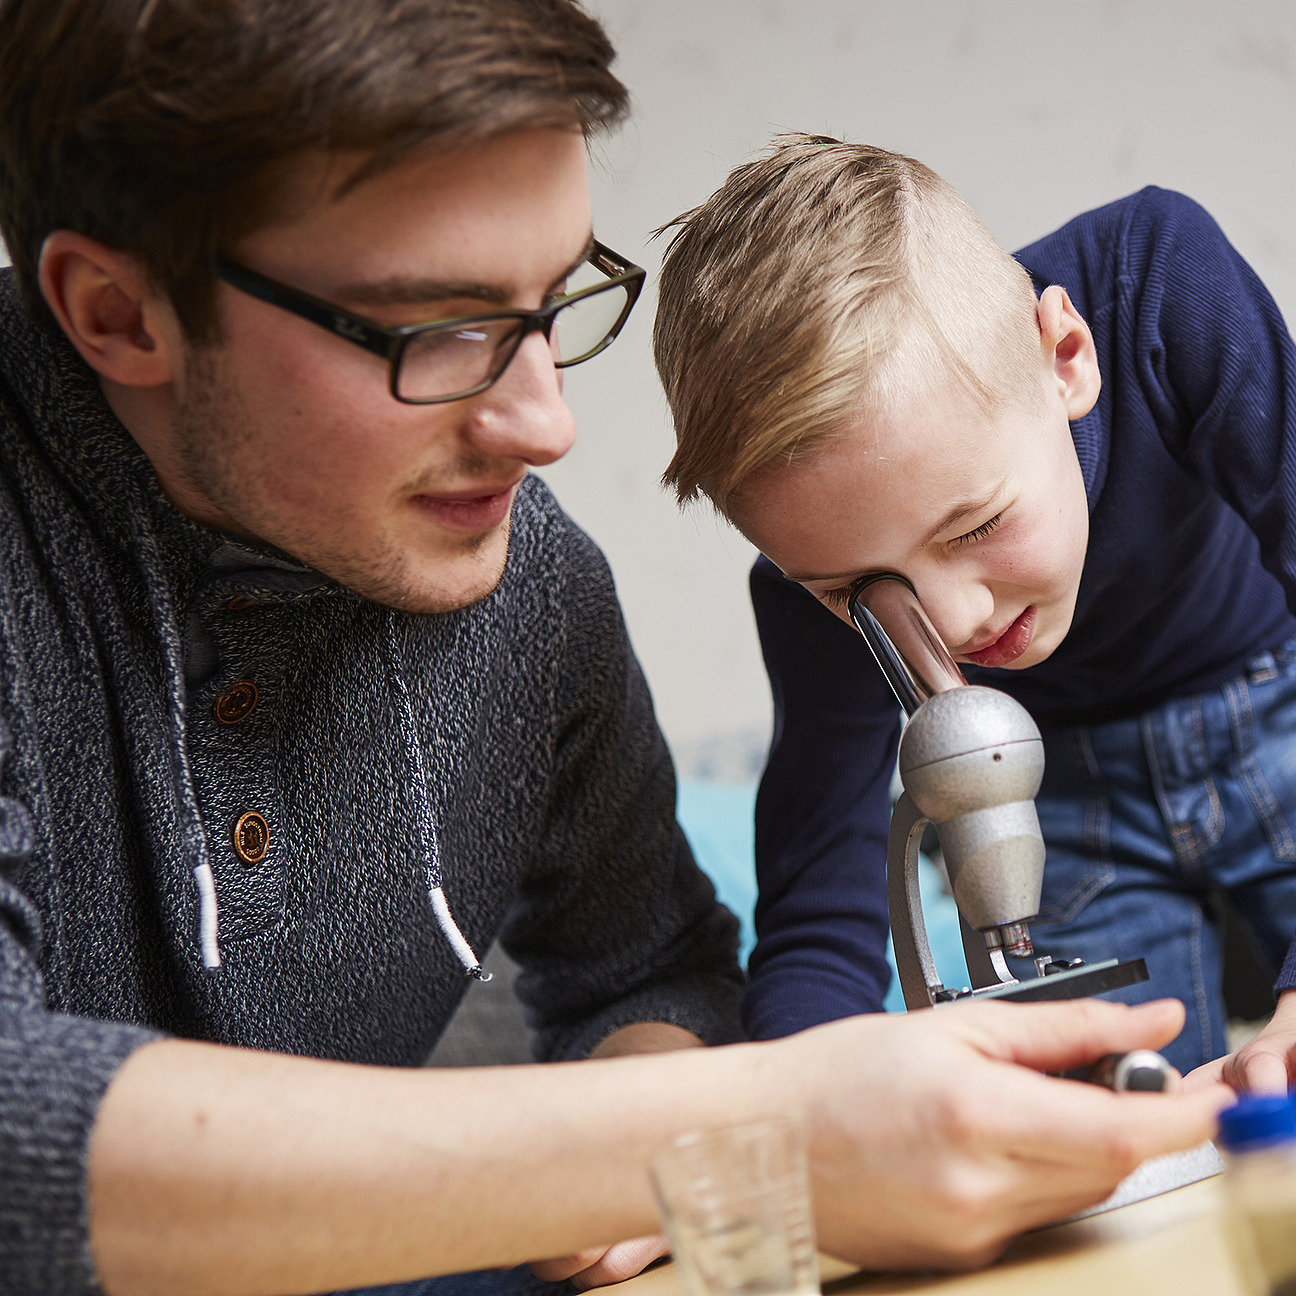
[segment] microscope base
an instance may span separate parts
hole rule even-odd
[[[1009,984],[975,989],[969,994],[960,992],[954,1002],[970,997],[977,999],[1009,999],[1019,1002],[1045,1002],[1095,996],[1112,990],[1149,980],[1145,961],[1140,958],[1124,961],[1110,960]]]

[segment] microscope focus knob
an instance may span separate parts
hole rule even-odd
[[[899,766],[902,784],[923,815],[936,825],[956,902],[969,923],[981,931],[1027,920],[1039,911],[1045,850],[1034,803],[1044,769],[1043,745],[1037,726],[1022,706],[1004,692],[980,686],[967,686],[932,695],[913,713],[900,741]]]

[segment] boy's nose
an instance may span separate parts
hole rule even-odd
[[[532,333],[525,339],[501,377],[480,396],[472,398],[468,412],[468,434],[475,450],[491,458],[519,460],[531,466],[542,466],[558,460],[569,451],[577,435],[573,417],[562,396],[560,371],[555,368],[553,351],[542,334]]]
[[[919,599],[937,631],[948,648],[955,655],[980,648],[994,631],[995,601],[992,590],[977,580],[932,578],[916,586]]]

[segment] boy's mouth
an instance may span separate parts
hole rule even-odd
[[[1026,652],[1032,640],[1037,616],[1036,605],[1030,605],[996,639],[975,651],[961,654],[963,659],[983,667],[1002,667],[1008,665]]]

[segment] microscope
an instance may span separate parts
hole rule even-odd
[[[899,748],[899,773],[904,790],[893,811],[887,851],[887,886],[894,954],[907,1011],[978,998],[1036,1001],[1086,997],[1149,979],[1143,958],[1092,963],[1036,957],[1036,976],[1017,980],[1006,959],[1034,954],[1028,923],[1039,911],[1045,850],[1034,800],[1042,781],[1044,758],[1040,731],[1022,706],[999,690],[968,684],[925,613],[912,586],[900,575],[884,573],[863,577],[852,590],[848,609],[908,717]],[[919,849],[927,825],[935,825],[959,916],[970,987],[946,988],[940,981],[929,946],[918,884]],[[1082,1218],[1151,1197],[1220,1173],[1225,1166],[1210,1143],[1147,1161],[1122,1181],[1107,1199],[1070,1218]],[[1105,1057],[1092,1067],[1067,1076],[1120,1089],[1162,1090],[1174,1074],[1159,1054],[1138,1050]]]
[[[968,684],[929,620],[912,586],[898,574],[882,573],[864,577],[853,589],[848,609],[908,717],[899,750],[899,772],[904,791],[893,811],[887,853],[888,900],[896,966],[907,1009],[929,1007],[971,996],[1036,1001],[1090,996],[1149,979],[1144,959],[1112,960],[1086,965],[1080,960],[1035,959],[1036,977],[1019,980],[1010,971],[1006,957],[1030,957],[1034,952],[1028,923],[1039,911],[1045,851],[1034,800],[1041,784],[1044,762],[1042,738],[1032,718],[1016,700],[995,689]],[[949,989],[940,982],[930,950],[918,887],[919,849],[927,824],[935,825],[960,920],[962,940],[971,986]]]

